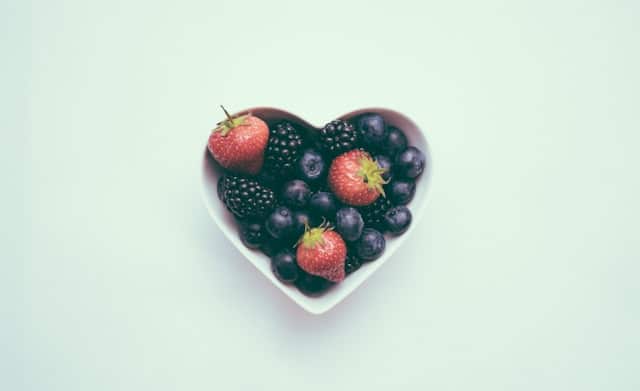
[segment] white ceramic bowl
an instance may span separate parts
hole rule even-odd
[[[383,116],[386,123],[403,130],[410,144],[424,152],[426,157],[426,169],[417,182],[415,197],[409,205],[413,218],[410,228],[402,236],[392,237],[386,235],[387,241],[386,250],[380,258],[363,266],[320,297],[308,297],[301,293],[296,287],[283,284],[272,274],[269,258],[258,250],[252,250],[245,247],[239,237],[237,224],[232,215],[219,200],[217,196],[217,182],[222,170],[213,159],[205,146],[202,164],[202,173],[203,199],[211,217],[232,244],[261,272],[286,295],[310,313],[319,314],[326,312],[344,299],[390,259],[405,240],[416,239],[412,235],[425,210],[427,190],[432,173],[432,164],[431,155],[424,134],[412,120],[397,111],[381,108],[365,108],[340,116],[339,119],[349,119],[366,112],[374,112]],[[268,122],[273,120],[284,119],[301,124],[315,132],[319,129],[287,111],[266,107],[255,107],[235,114],[250,112]]]

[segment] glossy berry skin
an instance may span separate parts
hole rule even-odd
[[[395,173],[400,177],[409,178],[415,178],[422,174],[426,164],[426,159],[424,154],[418,149],[412,146],[411,146],[396,156],[394,168]]]
[[[345,271],[346,275],[348,275],[359,269],[362,264],[362,261],[354,254],[348,252],[347,257],[345,263]]]
[[[383,179],[387,182],[391,180],[392,176],[393,164],[391,159],[385,155],[376,155],[375,158],[376,163],[377,163],[380,168],[386,170],[381,175]]]
[[[268,217],[265,224],[265,227],[268,233],[275,239],[285,239],[293,233],[294,229],[293,213],[289,208],[281,206],[275,209]]]
[[[351,207],[345,207],[338,210],[336,214],[336,229],[341,235],[344,240],[349,241],[356,241],[361,235],[364,228],[364,222],[362,217],[356,209]]]
[[[384,230],[384,220],[383,216],[389,209],[393,207],[391,200],[387,197],[379,197],[375,202],[369,205],[358,209],[364,221],[366,227],[374,228],[380,230]]]
[[[251,249],[257,249],[265,242],[266,234],[261,223],[257,221],[250,221],[240,225],[240,236],[241,240],[245,246]]]
[[[219,125],[211,134],[208,141],[208,150],[216,161],[223,167],[231,171],[242,174],[256,175],[261,169],[264,161],[264,154],[269,136],[269,132],[267,124],[259,118],[250,114],[231,118],[221,122]]]
[[[319,183],[326,175],[328,167],[322,155],[317,151],[313,149],[306,149],[297,163],[297,173],[300,178],[309,183]]]
[[[320,191],[313,194],[310,199],[309,203],[309,207],[311,211],[315,216],[319,217],[323,217],[328,220],[334,220],[337,207],[337,201],[334,195],[329,192]]]
[[[386,135],[386,128],[384,120],[381,115],[373,113],[366,113],[359,117],[356,124],[356,128],[361,142],[367,149],[376,151],[382,148]]]
[[[321,295],[327,291],[335,284],[321,277],[312,275],[305,272],[301,271],[296,281],[295,282],[295,286],[304,294],[311,297],[316,297]]]
[[[264,164],[264,171],[276,176],[283,177],[288,177],[295,169],[295,164],[298,159],[303,143],[302,133],[297,127],[290,123],[286,122],[281,122],[270,128],[270,133],[265,153]]]
[[[320,223],[311,213],[305,210],[301,210],[297,211],[294,211],[293,217],[294,223],[293,235],[297,241],[304,232],[306,226],[314,226]]]
[[[284,249],[271,258],[271,268],[275,276],[282,282],[288,284],[294,282],[298,278],[300,271],[295,258],[295,254],[290,249]]]
[[[408,144],[407,139],[405,135],[400,129],[394,127],[388,126],[387,133],[385,141],[383,145],[384,150],[389,156],[394,157],[399,153],[403,151],[407,148]]]
[[[329,170],[328,183],[331,189],[338,199],[348,205],[357,206],[364,206],[373,203],[383,192],[383,187],[384,181],[381,175],[383,172],[367,152],[360,150],[352,150],[339,156],[334,159]]]
[[[339,282],[343,280],[345,276],[344,264],[347,250],[345,242],[337,232],[320,227],[314,228],[306,232],[298,246],[296,255],[299,266],[306,272],[326,279],[333,282]]]
[[[276,199],[274,192],[269,188],[254,179],[230,174],[225,174],[219,179],[217,190],[221,199],[229,211],[238,219],[257,218],[262,218],[268,215],[275,207]]]
[[[284,184],[282,191],[282,201],[288,206],[295,209],[299,209],[304,208],[307,204],[311,195],[311,190],[307,184],[304,181],[296,179],[297,180],[292,180]]]
[[[384,236],[378,231],[372,228],[365,228],[360,238],[355,245],[357,256],[363,260],[368,261],[372,261],[380,257],[384,251],[386,246],[386,242]]]
[[[416,186],[415,181],[411,179],[396,179],[391,182],[385,187],[387,196],[392,200],[395,205],[405,205],[409,203],[413,198],[415,194]]]
[[[331,156],[335,156],[350,150],[357,146],[357,132],[351,124],[343,120],[334,120],[325,125],[319,132],[320,144],[325,152]]]
[[[398,206],[390,209],[385,213],[384,218],[385,224],[387,231],[394,235],[400,235],[404,233],[408,229],[410,225],[412,220],[412,216],[410,210],[405,206]]]

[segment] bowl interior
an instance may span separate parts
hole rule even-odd
[[[286,285],[277,280],[271,271],[269,258],[260,251],[246,248],[242,243],[238,234],[238,225],[232,215],[219,200],[217,196],[217,182],[222,173],[222,169],[210,155],[205,146],[202,164],[202,181],[203,199],[211,217],[229,240],[249,261],[286,295],[310,313],[319,314],[327,311],[344,299],[385,263],[401,245],[404,241],[411,237],[425,210],[427,189],[432,175],[432,164],[430,151],[424,134],[412,120],[397,111],[381,108],[368,108],[350,112],[337,118],[348,120],[366,112],[374,112],[382,115],[386,123],[403,130],[408,138],[409,144],[415,146],[424,152],[426,157],[426,168],[417,182],[415,197],[408,206],[413,214],[412,224],[406,233],[397,237],[386,236],[387,246],[382,256],[374,262],[366,263],[342,282],[333,286],[330,290],[320,297],[307,297],[293,286]],[[320,130],[319,128],[284,110],[266,107],[255,107],[238,113],[250,112],[269,123],[283,119],[299,125],[312,132]]]

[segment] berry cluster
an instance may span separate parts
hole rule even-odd
[[[209,151],[225,171],[218,184],[218,196],[239,222],[241,240],[248,248],[260,250],[270,257],[273,273],[282,282],[295,285],[300,291],[309,296],[320,295],[368,262],[377,260],[386,248],[385,235],[401,235],[408,229],[413,218],[407,204],[412,200],[416,188],[415,181],[425,169],[425,156],[420,150],[408,144],[405,134],[399,129],[386,123],[380,114],[366,113],[352,119],[331,121],[320,131],[318,137],[306,137],[311,132],[298,124],[282,121],[269,124],[250,114],[238,117],[228,116],[212,134],[209,140]]]

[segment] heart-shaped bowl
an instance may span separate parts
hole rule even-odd
[[[404,241],[412,237],[425,210],[427,190],[432,174],[432,163],[430,151],[424,134],[414,121],[396,111],[383,108],[365,108],[342,115],[339,119],[349,120],[363,113],[379,113],[384,119],[386,124],[394,126],[404,131],[410,144],[423,151],[426,157],[426,168],[416,182],[416,192],[412,201],[408,206],[412,213],[413,219],[409,228],[403,235],[394,237],[385,235],[387,241],[385,253],[375,261],[363,264],[361,268],[351,274],[343,281],[335,285],[320,297],[309,297],[301,293],[295,286],[283,284],[272,273],[269,258],[258,250],[252,250],[244,246],[239,238],[238,223],[217,196],[217,183],[223,169],[213,159],[205,146],[202,164],[202,192],[204,203],[211,217],[231,243],[268,279],[291,299],[307,311],[314,314],[324,313],[343,300],[391,258]],[[236,115],[249,112],[271,124],[279,120],[286,120],[312,131],[319,131],[319,128],[312,125],[295,115],[283,110],[267,107],[256,107],[236,113]]]

